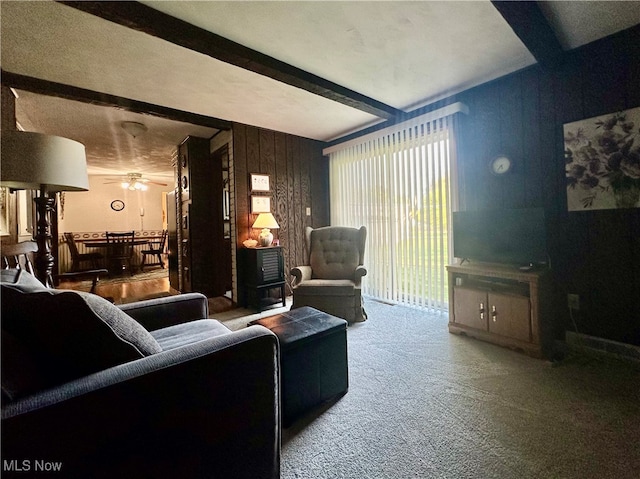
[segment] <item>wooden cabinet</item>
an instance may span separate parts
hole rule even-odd
[[[548,270],[521,271],[507,266],[486,264],[447,265],[449,286],[449,329],[451,333],[467,335],[478,339],[521,350],[535,356],[550,356],[553,348],[553,335],[550,284],[550,274]]]
[[[245,306],[252,305],[260,312],[263,306],[281,301],[284,307],[286,304],[283,249],[280,245],[271,247],[257,248],[245,248],[241,250],[242,266],[244,281],[244,302]],[[276,288],[280,289],[280,298],[273,298],[268,295],[269,290]]]
[[[218,162],[211,161],[210,142],[208,138],[188,137],[178,147],[178,155],[176,165],[176,181],[178,186],[176,193],[176,242],[178,246],[177,263],[180,292],[200,292],[209,297],[224,295],[228,285],[228,272],[222,272],[222,265],[229,263],[220,259],[223,254],[231,254],[223,249],[225,244],[222,206],[223,184],[222,165]]]
[[[167,222],[167,229],[168,233],[167,242],[169,280],[171,288],[180,291],[179,259],[178,236],[177,206],[176,199],[176,190],[167,193],[166,200]]]

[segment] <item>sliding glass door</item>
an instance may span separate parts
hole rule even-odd
[[[369,273],[363,281],[363,293],[385,301],[432,309],[446,310],[448,300],[446,266],[451,260],[450,236],[450,219],[456,196],[455,173],[454,115],[435,120],[423,121],[416,120],[392,131],[337,150],[330,153],[331,225],[366,226],[368,232],[365,261]]]

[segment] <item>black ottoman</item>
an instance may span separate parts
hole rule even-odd
[[[284,427],[290,426],[294,420],[320,403],[346,392],[348,388],[347,344],[346,337],[347,321],[309,307],[302,307],[284,313],[253,321],[249,325],[258,324],[268,328],[278,337],[280,345],[281,375],[282,422]]]

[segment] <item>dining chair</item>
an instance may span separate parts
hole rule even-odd
[[[104,255],[98,252],[80,253],[74,238],[73,233],[69,232],[65,232],[64,235],[65,240],[70,252],[72,261],[71,272],[75,272],[82,271],[81,263],[86,262],[90,262],[92,267],[91,269],[98,269],[100,260],[104,259]]]
[[[34,256],[38,249],[37,243],[34,241],[28,241],[9,245],[2,245],[2,269],[7,269],[14,268],[24,270],[35,276],[34,268],[33,264]]]
[[[12,268],[23,270],[35,276],[33,264],[34,256],[38,249],[36,241],[26,241],[24,242],[8,245],[2,245],[1,252],[2,257],[1,259],[2,269],[6,270]],[[95,269],[76,272],[68,272],[60,274],[54,274],[54,280],[71,281],[92,281],[90,292],[95,293],[96,287],[100,277],[108,273],[107,269]]]
[[[162,234],[160,238],[156,240],[150,240],[148,244],[148,248],[141,251],[142,256],[141,271],[143,271],[145,266],[156,266],[158,265],[165,269],[165,266],[162,257],[164,253],[168,232],[167,230],[163,230]],[[156,257],[158,262],[147,263],[147,256]]]
[[[106,232],[107,248],[106,252],[110,275],[120,274],[124,271],[128,270],[131,276],[134,274],[133,263],[134,243],[134,231],[128,232]]]

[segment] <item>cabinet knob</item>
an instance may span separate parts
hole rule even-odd
[[[498,313],[497,314],[496,306],[494,305],[492,305],[491,310],[491,315],[494,323],[495,322],[497,321],[497,317]]]

